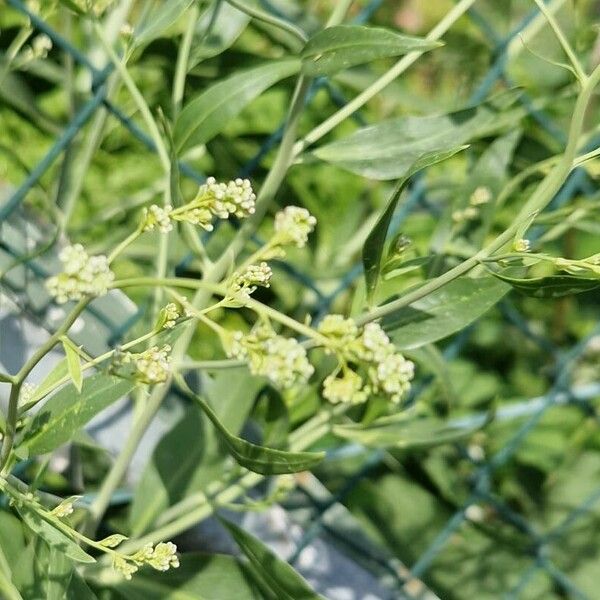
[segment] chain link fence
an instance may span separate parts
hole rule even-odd
[[[529,562],[516,584],[506,592],[506,598],[519,598],[541,570],[566,597],[589,598],[552,560],[552,547],[600,502],[600,487],[594,490],[556,526],[546,531],[539,531],[510,506],[494,488],[494,474],[508,463],[545,414],[557,406],[574,405],[587,414],[596,414],[592,401],[600,396],[600,383],[578,387],[571,384],[570,369],[583,354],[590,339],[600,334],[600,326],[566,352],[534,331],[507,299],[499,307],[506,322],[556,358],[557,364],[550,390],[542,396],[500,407],[495,416],[496,421],[516,421],[515,429],[511,439],[500,451],[484,460],[474,460],[476,471],[470,482],[471,495],[458,507],[427,548],[412,565],[403,565],[386,550],[368,540],[343,506],[344,500],[362,480],[386,461],[386,451],[369,451],[351,444],[330,452],[329,459],[352,455],[360,456],[362,463],[336,494],[332,495],[314,478],[301,485],[293,498],[300,506],[305,528],[288,560],[297,567],[303,550],[320,536],[326,535],[345,553],[376,574],[390,591],[390,598],[404,597],[415,598],[434,597],[421,583],[455,534],[471,519],[472,507],[490,506],[498,518],[529,541],[513,552],[522,552]],[[111,63],[101,69],[96,68],[85,55],[19,0],[6,0],[7,5],[29,18],[35,30],[48,36],[54,45],[89,72],[92,81],[90,97],[82,103],[70,123],[65,127],[42,159],[28,173],[19,187],[0,203],[0,256],[2,260],[2,288],[6,295],[22,300],[30,285],[40,290],[53,259],[28,253],[23,234],[27,226],[19,209],[28,194],[58,159],[69,150],[75,139],[97,111],[104,110],[152,153],[156,151],[153,141],[107,95],[107,81],[113,70]],[[505,36],[501,36],[476,8],[471,8],[466,15],[494,45],[492,64],[470,99],[473,104],[484,100],[498,81],[511,88],[514,84],[507,72],[511,45],[539,13],[534,9]],[[136,309],[134,304],[111,305],[115,300],[111,294],[99,307],[98,302],[87,309],[97,324],[96,330],[106,347],[118,343],[143,314],[144,308]],[[352,268],[333,291],[324,292],[308,275],[283,262],[281,267],[313,292],[317,299],[312,318],[317,320],[328,311],[336,298],[362,276],[361,264]],[[397,232],[413,210],[429,210],[425,177],[415,177],[409,195],[394,216],[393,228]],[[551,206],[556,208],[570,201],[576,194],[594,194],[598,188],[581,167],[573,171]],[[550,136],[560,143],[566,141],[563,130],[546,111],[536,107],[526,92],[518,98],[531,118]],[[283,123],[264,142],[258,153],[242,168],[238,176],[251,177],[263,158],[280,140]],[[48,329],[52,329],[52,302],[27,304],[28,314]],[[324,78],[314,81],[309,103],[318,90],[325,89],[334,104],[341,106],[346,101],[340,91]],[[472,332],[472,328],[457,337],[444,351],[447,358],[459,356]],[[368,21],[383,2],[376,0],[369,3],[354,20],[359,23]],[[179,166],[182,175],[200,183],[205,180],[204,175],[183,162]],[[460,424],[476,423],[485,416],[476,414],[462,419]],[[116,504],[128,500],[127,490],[119,490],[115,497]],[[589,141],[585,151],[594,150],[600,143],[600,135]],[[357,113],[351,117],[364,124],[364,117]],[[425,380],[418,383],[421,389],[429,383]],[[291,514],[296,514],[298,507],[290,506]],[[263,8],[276,10],[265,2]],[[178,267],[186,268],[185,258]]]

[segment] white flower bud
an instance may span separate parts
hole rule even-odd
[[[527,252],[531,249],[531,244],[529,240],[522,238],[515,241],[513,246],[515,251],[518,252]]]
[[[471,195],[469,201],[472,206],[477,206],[485,204],[489,202],[492,198],[492,193],[490,189],[486,186],[478,186]]]
[[[334,374],[330,375],[324,380],[323,389],[323,396],[332,403],[344,403],[357,404],[365,402],[368,398],[368,390],[363,387],[363,379],[356,373],[350,369],[346,369],[341,377],[338,377]]]
[[[64,247],[58,256],[63,265],[63,272],[46,280],[46,287],[51,296],[55,298],[58,303],[64,303],[70,300],[79,300],[87,296],[95,297],[106,294],[114,279],[114,275],[109,267],[108,260],[105,256],[89,256],[80,244]]]
[[[305,246],[309,235],[313,230],[316,224],[316,218],[310,214],[308,210],[295,206],[289,206],[275,214],[275,231],[281,244],[294,244],[300,248]]]
[[[170,216],[173,209],[171,205],[166,205],[163,207],[153,204],[145,211],[144,218],[144,222],[142,228],[143,231],[151,231],[157,228],[162,233],[167,233],[171,231],[173,227],[172,225]]]

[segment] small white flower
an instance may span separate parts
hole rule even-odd
[[[486,186],[478,186],[471,195],[469,201],[472,206],[477,206],[485,204],[489,202],[492,198],[492,193],[490,189]]]
[[[45,34],[40,34],[33,39],[31,44],[33,52],[33,57],[42,59],[47,57],[49,51],[52,49],[53,45],[52,40]]]
[[[275,214],[275,231],[281,244],[294,244],[300,248],[305,246],[309,235],[313,230],[316,224],[316,218],[309,213],[305,208],[294,206],[289,206]]]
[[[378,323],[371,322],[366,324],[364,328],[361,336],[358,341],[357,349],[358,357],[362,360],[370,362],[382,362],[389,354],[393,353],[394,348],[387,335]]]
[[[249,299],[250,295],[255,292],[258,287],[270,288],[270,281],[272,277],[272,270],[266,262],[262,262],[258,265],[249,265],[245,271],[234,276],[233,281],[230,287],[229,294],[232,298],[243,302]]]
[[[178,319],[182,316],[179,309],[178,305],[172,302],[166,305],[164,309],[164,317],[165,321],[162,327],[166,329],[171,329],[175,326]]]
[[[51,514],[59,518],[65,518],[73,513],[73,506],[78,497],[71,497],[64,500],[53,509],[52,508]]]
[[[317,328],[318,332],[331,340],[334,345],[343,348],[355,340],[358,334],[358,327],[352,318],[346,318],[338,314],[330,314],[323,318]]]
[[[229,357],[247,362],[251,373],[267,377],[275,385],[282,388],[287,388],[306,382],[315,371],[309,361],[304,347],[294,338],[287,338],[277,335],[267,324],[261,323],[255,327],[253,331],[246,335],[238,331],[231,333],[224,342],[225,350]]]
[[[145,212],[144,218],[143,231],[151,231],[157,228],[162,233],[167,233],[171,231],[173,227],[171,221],[171,213],[173,209],[171,205],[165,205],[163,208],[153,203]]]
[[[107,293],[114,279],[114,275],[109,267],[108,259],[104,256],[89,256],[80,243],[63,248],[58,257],[63,264],[63,272],[46,280],[46,287],[51,296],[55,298],[58,303],[64,303],[70,300],[79,300],[87,296],[101,296]]]
[[[219,183],[211,176],[199,189],[195,199],[187,204],[172,211],[171,218],[179,221],[183,221],[203,227],[207,231],[213,231],[212,221],[214,217],[226,219],[232,216],[243,218],[253,214],[255,210],[255,202],[256,198],[249,180],[240,178],[226,183]]]
[[[333,374],[329,375],[324,381],[323,386],[323,396],[332,403],[344,403],[357,404],[365,402],[369,395],[368,390],[363,387],[363,379],[356,373],[350,369],[346,369],[340,378]]]
[[[529,240],[523,238],[516,240],[514,243],[514,250],[517,252],[528,252],[531,248],[531,244]]]
[[[137,380],[147,384],[156,384],[161,383],[167,380],[170,374],[170,365],[171,359],[169,355],[172,347],[167,344],[161,348],[154,346],[140,353],[125,353],[120,359],[121,363],[126,364],[132,363],[136,370],[135,376]]]
[[[394,403],[399,403],[403,397],[410,389],[410,383],[414,376],[414,364],[399,353],[395,353],[388,356],[370,371],[373,383],[387,395]]]
[[[179,567],[179,560],[176,553],[177,549],[176,545],[171,542],[159,542],[153,550],[152,554],[148,558],[146,562],[155,569],[159,571],[167,571],[170,567],[175,568]]]

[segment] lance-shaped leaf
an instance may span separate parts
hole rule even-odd
[[[147,14],[140,26],[136,28],[133,36],[135,45],[140,45],[145,44],[160,36],[166,30],[178,20],[191,6],[195,0],[168,0],[159,2],[157,6]]]
[[[368,178],[379,180],[387,180],[405,177],[414,163],[428,153],[447,151],[476,139],[506,129],[515,127],[518,121],[526,112],[522,107],[508,109],[518,95],[518,91],[511,90],[478,105],[457,112],[436,116],[410,116],[391,119],[359,130],[347,137],[322,146],[313,152],[316,157]]]
[[[36,512],[32,509],[25,506],[17,507],[18,511],[26,525],[37,535],[47,543],[51,548],[55,548],[70,558],[76,561],[86,563],[92,563],[96,562],[94,558],[88,554],[76,543],[64,533],[45,520]]]
[[[29,453],[29,455],[41,454],[52,451],[70,440],[74,434],[92,419],[95,415],[132,390],[135,384],[131,381],[115,377],[106,373],[98,373],[83,380],[82,391],[78,392],[73,384],[66,385],[51,397],[33,419],[26,431],[19,447],[21,454]]]
[[[229,121],[239,114],[247,105],[264,91],[279,81],[297,72],[300,67],[300,61],[296,58],[272,62],[234,74],[230,77],[211,86],[183,108],[175,124],[173,135],[178,154],[196,145],[204,144],[221,131]]]
[[[248,558],[251,568],[251,572],[268,595],[279,600],[323,600],[323,598],[312,590],[307,582],[287,563],[275,556],[262,542],[233,523],[221,519],[222,523],[229,531],[244,554]]]
[[[452,442],[469,436],[489,423],[493,418],[493,411],[486,415],[482,415],[473,422],[466,425],[459,422],[453,423],[435,417],[421,418],[411,418],[402,413],[378,419],[367,425],[358,424],[334,426],[333,431],[335,435],[366,446],[379,447],[393,447],[405,449],[430,447]]]
[[[399,182],[382,214],[371,231],[364,244],[362,253],[366,284],[367,298],[371,299],[375,291],[379,277],[384,247],[390,223],[399,200],[411,176],[423,168],[445,160],[466,147],[465,146],[452,148],[446,151],[438,152],[429,152],[419,157],[414,164],[410,167],[408,172]]]
[[[69,374],[78,393],[82,391],[83,378],[79,353],[79,349],[65,335],[61,339],[62,344],[66,357]]]
[[[325,455],[323,452],[292,452],[264,447],[249,442],[230,433],[222,424],[215,413],[204,399],[194,394],[186,385],[185,391],[195,399],[214,426],[236,462],[251,471],[265,475],[271,475],[293,473],[309,470],[322,461]]]
[[[497,272],[490,269],[490,273],[495,277],[509,284],[522,294],[538,298],[555,298],[587,292],[596,289],[600,286],[600,278],[587,278],[564,274],[532,278],[519,278],[506,275],[500,272]]]
[[[215,554],[185,553],[180,556],[180,567],[166,572],[158,572],[153,569],[142,569],[129,580],[122,579],[109,585],[106,590],[112,600],[264,600],[247,567],[238,559],[231,556]],[[100,580],[96,585],[102,587]]]
[[[383,326],[388,331],[395,345],[400,349],[412,349],[437,341],[461,330],[476,320],[498,302],[510,289],[509,285],[491,277],[474,278],[462,277],[451,282],[412,304],[393,313],[383,320]]]
[[[302,70],[309,76],[329,75],[356,65],[367,63],[375,59],[402,55],[415,50],[422,52],[441,46],[440,42],[427,40],[412,36],[403,35],[387,29],[352,25],[339,25],[324,29],[313,36],[307,43],[301,53],[302,63]]]

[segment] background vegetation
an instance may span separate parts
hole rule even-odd
[[[427,320],[405,311],[389,324],[398,347],[416,364],[417,376],[405,405],[423,418],[416,422],[378,421],[388,410],[376,401],[349,414],[360,427],[343,420],[310,447],[329,454],[312,472],[325,489],[325,502],[313,504],[309,475],[294,475],[296,490],[287,496],[276,483],[220,503],[228,509],[252,510],[280,502],[290,510],[309,509],[309,521],[337,536],[338,547],[382,578],[391,598],[413,594],[416,578],[442,598],[597,598],[600,545],[596,531],[600,514],[600,439],[596,401],[600,395],[597,273],[566,295],[558,292],[565,280],[509,285],[490,276],[477,288],[460,278],[411,309],[433,313]],[[508,227],[563,151],[579,87],[557,38],[534,2],[527,0],[477,0],[443,35],[444,45],[426,53],[366,103],[297,154],[267,216],[287,205],[304,206],[319,222],[307,248],[290,251],[287,260],[275,262],[272,286],[257,292],[256,299],[301,322],[330,312],[356,316],[450,270]],[[107,254],[136,227],[141,207],[161,200],[163,177],[159,158],[136,133],[147,130],[131,91],[116,76],[108,80],[110,107],[99,107],[32,189],[7,226],[23,217],[35,227],[32,264],[55,265],[54,242],[79,241],[93,254]],[[251,17],[224,2],[119,2],[99,21],[109,39],[134,45],[126,68],[161,126],[211,85],[241,71],[297,54],[302,47],[293,33]],[[95,91],[107,57],[92,25],[66,2],[28,3],[32,13],[80,51],[88,65],[56,45],[40,52],[39,24],[29,20],[20,2],[0,3],[0,183],[8,198],[33,171]],[[24,597],[74,597],[175,598],[176,588],[191,598],[311,597],[281,563],[272,567],[280,583],[257,583],[256,565],[219,556],[182,558],[181,569],[164,574],[140,573],[129,582],[113,581],[104,571],[85,568],[85,581],[40,546],[7,505],[0,515],[0,567]],[[171,394],[169,407],[184,414],[157,446],[137,485],[111,506],[100,527],[103,533],[121,532],[136,538],[159,529],[166,510],[239,474],[212,428],[188,399]],[[192,198],[199,184],[184,168],[224,181],[247,175],[258,190],[273,164],[294,87],[294,77],[280,76],[230,117],[225,108],[214,111],[214,130],[182,152],[181,195]],[[283,394],[241,369],[197,374],[224,425],[265,446],[286,448],[294,431],[323,405],[318,384]],[[577,260],[599,253],[597,159],[578,165],[527,234],[534,252]],[[71,462],[63,469],[51,469],[43,456],[22,461],[18,475],[36,488],[63,497],[86,492],[82,502],[92,501],[113,459],[88,440],[76,440]],[[314,79],[297,128],[302,140],[390,69],[399,58],[385,57]],[[458,5],[448,0],[363,2],[350,2],[346,21],[384,27],[423,37]],[[446,152],[463,145],[468,147],[411,178],[392,216],[377,289],[368,302],[361,257],[363,245],[409,165],[426,150]],[[588,73],[599,63],[598,4],[555,0],[547,4]],[[23,253],[2,230],[2,286],[8,297],[27,298],[24,312],[36,322],[51,305],[41,298],[34,271],[7,271]],[[256,6],[293,24],[310,36],[322,28],[337,2],[256,2]],[[118,279],[152,273],[160,234],[149,234],[136,241],[113,265]],[[143,334],[152,324],[153,291],[136,287],[125,292],[141,310],[118,342]],[[222,360],[221,341],[201,324],[188,353],[191,361]],[[322,516],[342,504],[378,552],[353,549],[343,524]],[[180,238],[170,246],[168,268],[179,276],[199,278],[199,267]],[[598,102],[592,97],[577,153],[593,152],[598,146]],[[183,97],[173,91],[179,51],[190,30],[191,53]],[[208,254],[216,258],[236,232],[227,222],[205,240]],[[248,329],[248,314],[223,310],[218,321],[228,329]],[[463,213],[481,187],[493,196],[473,219]],[[528,280],[556,275],[554,266],[541,260],[526,273]],[[256,233],[264,240],[271,234],[271,218],[265,219]],[[383,123],[374,136],[354,137],[362,128]],[[181,479],[171,476],[176,466],[193,457]],[[219,502],[215,501],[189,525],[207,518]],[[0,329],[0,344],[10,346],[9,334]],[[316,581],[315,588],[327,596],[327,586]],[[524,270],[504,272],[524,278]]]

